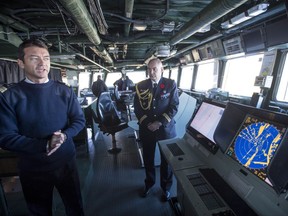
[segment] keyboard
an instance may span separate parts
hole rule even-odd
[[[168,149],[170,150],[174,157],[175,156],[179,156],[184,155],[184,153],[179,146],[175,143],[170,143],[172,144],[167,144]]]
[[[209,168],[202,168],[204,169],[199,169],[200,172],[205,179],[212,187],[221,197],[228,205],[233,211],[236,215],[247,215],[252,216],[257,215],[237,193],[229,186],[227,182],[225,182],[223,178],[213,169]]]
[[[189,175],[187,176],[190,182],[191,183],[203,202],[209,211],[225,207],[225,205],[222,201],[214,191],[211,186],[207,183],[200,173],[195,173],[191,175]]]

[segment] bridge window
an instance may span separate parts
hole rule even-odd
[[[187,90],[190,90],[191,88],[192,79],[193,75],[194,66],[190,66],[188,67],[183,67],[182,70],[179,86],[179,88]]]
[[[117,80],[121,78],[122,76],[121,72],[116,72],[114,73],[109,73],[108,72],[107,77],[105,81],[105,82],[108,87],[113,87],[113,83]]]
[[[171,77],[169,78],[173,79],[177,84],[178,76],[178,67],[174,67],[176,68],[172,68],[171,73]]]
[[[197,72],[196,82],[195,85],[195,89],[198,91],[206,91],[212,88],[216,88],[217,87],[217,83],[218,73],[217,69],[215,66],[215,61],[214,61],[206,63],[200,64],[199,64]]]
[[[138,72],[128,72],[127,71],[126,76],[130,77],[128,78],[131,79],[133,82],[135,84],[143,80],[147,79],[146,75],[146,71],[140,71],[142,72],[136,71]]]
[[[165,69],[162,75],[164,77],[169,78],[169,69]]]
[[[97,72],[99,73],[93,73],[93,78],[92,82],[96,81],[98,77],[98,75],[101,75],[102,80],[104,80],[104,76],[102,75],[105,73],[101,73]]]
[[[286,57],[283,69],[280,80],[280,82],[277,93],[276,98],[278,101],[287,102],[288,102],[288,61],[287,54],[286,52]]]
[[[90,82],[91,72],[88,72],[87,71],[79,73],[79,89],[81,90],[85,88],[90,88]]]
[[[259,93],[260,91],[260,87],[254,86],[255,77],[259,75],[261,68],[264,54],[256,54],[258,55],[240,57],[240,58],[231,59],[227,61],[224,73],[224,77],[222,87],[223,91],[228,91],[232,95],[239,95],[244,96],[251,97],[254,92]]]

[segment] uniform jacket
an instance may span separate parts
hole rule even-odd
[[[136,87],[136,93],[134,99],[134,111],[137,118],[139,122],[140,132],[141,134],[141,129],[146,130],[149,123],[151,123],[157,120],[163,124],[157,131],[157,135],[158,139],[166,139],[171,138],[176,136],[174,116],[176,115],[178,108],[179,102],[178,91],[174,80],[169,79],[162,77],[159,82],[155,94],[153,94],[152,80],[148,79],[138,83]]]
[[[99,78],[97,81],[93,82],[92,87],[92,91],[95,96],[98,97],[100,96],[101,92],[108,91],[108,88],[103,80],[99,80]]]

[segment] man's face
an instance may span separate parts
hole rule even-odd
[[[24,53],[25,53],[24,57],[24,61],[18,59],[18,63],[21,68],[24,69],[27,78],[36,83],[41,83],[45,82],[48,78],[48,74],[50,70],[50,57],[49,53],[46,49],[34,46],[35,47],[28,47],[24,49]]]
[[[157,61],[151,60],[148,65],[147,68],[148,73],[151,80],[157,82],[160,80],[163,70],[163,68],[162,64]]]

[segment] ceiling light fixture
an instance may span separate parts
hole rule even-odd
[[[143,23],[144,24],[137,23],[133,23],[133,31],[145,31],[147,27],[147,25]]]
[[[221,24],[222,29],[226,29],[230,28],[234,26],[235,25],[231,23],[231,20],[228,20],[222,23]]]
[[[85,69],[84,65],[79,65],[77,66],[79,70],[80,68],[81,70]]]
[[[177,52],[177,50],[176,49],[172,49],[170,53],[170,56],[174,56]]]
[[[162,30],[161,28],[162,33],[167,32],[172,32],[175,28],[175,22],[173,21],[168,23],[163,23]]]
[[[233,25],[237,25],[251,18],[252,17],[246,16],[246,12],[242,12],[244,13],[239,14],[236,16],[232,18],[231,17],[231,22]]]
[[[251,18],[259,15],[260,14],[264,13],[267,9],[269,5],[268,3],[263,3],[256,5],[246,11],[239,14],[229,20],[226,21],[220,24],[223,29],[227,29],[234,26],[239,24],[245,21],[246,21]]]
[[[158,57],[166,57],[170,56],[170,46],[168,45],[161,45],[157,47],[156,50],[155,55]]]
[[[198,30],[199,33],[204,33],[210,31],[211,27],[210,23],[209,25],[205,26]]]
[[[266,11],[269,5],[268,3],[262,3],[260,4],[259,4],[249,9],[248,10],[247,12],[249,16],[253,17],[258,15]]]

